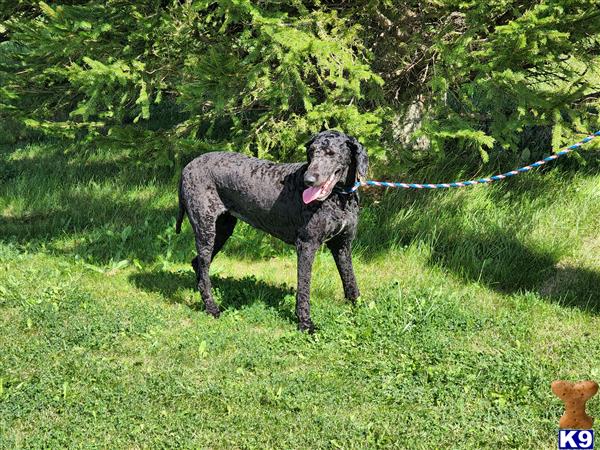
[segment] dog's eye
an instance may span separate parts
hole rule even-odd
[[[332,156],[336,153],[333,150],[329,149],[328,148],[325,152],[326,156]]]

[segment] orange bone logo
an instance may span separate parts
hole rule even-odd
[[[593,381],[583,381],[575,383],[566,381],[560,381],[558,380],[553,382],[551,386],[552,390],[565,404],[565,411],[559,422],[559,427],[563,429],[588,429],[592,428],[593,422],[593,418],[586,414],[585,407],[587,401],[597,393],[598,389],[598,384]]]

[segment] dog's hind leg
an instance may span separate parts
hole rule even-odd
[[[197,256],[192,262],[197,278],[197,287],[204,302],[206,312],[215,317],[219,317],[220,313],[219,307],[215,302],[211,290],[211,284],[209,276],[209,270],[215,245],[216,233],[216,217],[209,215],[199,215],[195,211],[189,214],[189,219],[195,234]]]
[[[211,257],[211,261],[222,248],[233,232],[237,222],[237,219],[229,213],[227,212],[218,217],[216,221],[215,238]],[[197,283],[199,280],[199,274],[197,257],[195,257],[190,261],[196,275]]]
[[[233,233],[237,220],[234,216],[227,212],[225,212],[218,217],[216,223],[216,233],[214,245],[211,260],[215,257],[217,253],[221,250],[226,242]]]
[[[351,247],[351,240],[347,238],[341,238],[337,239],[333,239],[327,242],[328,247],[332,253],[341,278],[344,292],[346,299],[354,303],[360,295],[359,289],[357,285],[352,264]]]

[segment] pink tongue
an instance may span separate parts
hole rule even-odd
[[[320,187],[310,187],[304,190],[302,195],[304,203],[307,204],[315,200],[322,192],[322,186]]]

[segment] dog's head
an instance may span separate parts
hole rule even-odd
[[[312,138],[306,146],[307,150],[308,165],[304,177],[304,181],[307,187],[303,193],[303,201],[308,204],[314,201],[323,201],[329,196],[336,185],[350,187],[359,179],[365,177],[368,167],[368,157],[365,148],[354,138],[337,131],[330,130],[322,132]]]

